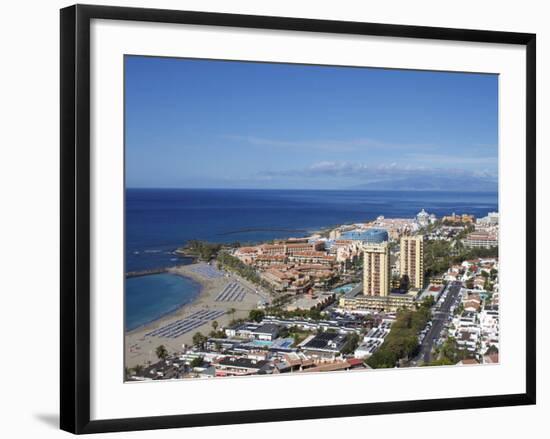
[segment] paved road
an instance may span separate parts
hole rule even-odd
[[[421,345],[419,355],[414,359],[417,361],[429,362],[431,359],[431,352],[434,345],[440,337],[445,324],[448,320],[451,306],[456,302],[460,291],[462,287],[462,283],[457,281],[451,283],[446,287],[447,295],[441,306],[434,314],[432,321],[432,326],[426,335]]]

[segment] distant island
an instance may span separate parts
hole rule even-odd
[[[426,191],[459,192],[494,192],[498,191],[498,180],[491,178],[479,177],[471,175],[462,177],[454,175],[446,177],[444,176],[433,176],[429,175],[423,176],[414,176],[401,178],[393,175],[391,179],[377,181],[353,186],[348,189],[354,190],[384,190],[407,191]]]

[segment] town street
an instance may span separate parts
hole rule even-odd
[[[447,286],[445,291],[447,294],[440,308],[433,313],[432,325],[425,337],[420,347],[420,352],[414,361],[423,361],[425,364],[431,360],[431,352],[434,345],[440,337],[445,324],[448,320],[451,313],[450,308],[456,303],[460,291],[462,287],[462,282],[456,281],[451,283]]]

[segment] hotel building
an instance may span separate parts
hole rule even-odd
[[[341,308],[351,312],[359,311],[360,312],[371,310],[390,312],[394,312],[402,308],[409,308],[413,307],[418,291],[412,289],[406,292],[391,293],[390,258],[390,252],[388,243],[381,244],[369,244],[364,246],[363,289],[362,294],[353,290],[341,297],[338,304]]]
[[[370,296],[360,295],[353,297],[344,296],[339,299],[339,307],[349,312],[381,311],[388,312],[395,312],[401,309],[411,309],[414,305],[417,293],[413,291],[409,291],[408,293],[396,294],[391,293],[387,296]]]
[[[390,273],[390,251],[387,243],[379,244],[368,244],[364,246],[364,252],[363,285],[364,286],[363,293],[366,296],[381,296],[385,297],[389,295],[391,278]]]
[[[462,224],[469,224],[474,223],[475,219],[474,215],[465,214],[459,215],[458,215],[453,212],[452,215],[448,216],[444,216],[442,219],[443,223]]]
[[[498,239],[496,234],[485,233],[481,232],[473,232],[468,235],[464,241],[464,245],[469,248],[489,248],[498,246]]]
[[[424,266],[423,262],[424,256],[424,243],[422,234],[415,236],[410,236],[402,237],[400,241],[400,276],[402,277],[406,275],[409,279],[409,284],[411,288],[422,289],[424,282]]]
[[[367,229],[357,229],[341,233],[339,239],[343,240],[360,241],[366,244],[379,244],[389,240],[389,236],[387,230],[379,228],[371,228]]]

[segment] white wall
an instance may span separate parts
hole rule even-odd
[[[0,120],[0,199],[2,203],[0,219],[0,371],[1,431],[4,437],[58,437],[65,434],[57,430],[58,394],[58,183],[58,63],[58,9],[71,2],[28,0],[24,2],[3,2],[1,19]],[[538,146],[548,144],[549,128],[541,123],[550,119],[550,92],[546,78],[550,77],[550,39],[549,14],[542,1],[526,0],[519,2],[461,0],[454,5],[437,0],[357,2],[348,1],[234,0],[89,1],[90,3],[302,17],[530,32],[538,34]],[[512,437],[548,425],[542,415],[550,409],[548,379],[539,373],[539,404],[535,407],[508,408],[326,420],[205,428],[184,433],[200,434],[203,439],[241,434],[262,437],[288,437],[314,433],[320,438],[355,435],[417,438],[439,433],[448,438],[469,436]],[[542,177],[542,170],[549,167],[548,152],[539,147],[539,225],[549,209],[543,202],[548,196],[549,177]],[[545,300],[539,279],[539,372],[544,362],[543,343],[548,344],[548,324],[540,321]],[[172,431],[127,433],[135,437],[181,437],[182,431]],[[538,240],[540,250],[544,240],[548,245],[548,234],[539,227]],[[539,250],[539,273],[548,261]]]

